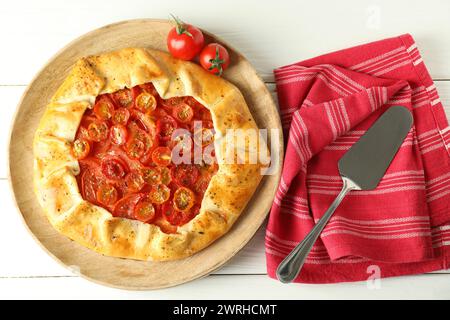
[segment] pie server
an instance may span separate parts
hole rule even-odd
[[[308,235],[290,253],[279,265],[276,272],[277,278],[284,283],[290,283],[297,277],[313,245],[325,227],[335,210],[349,191],[354,190],[370,190],[375,189],[382,178],[410,129],[413,122],[413,118],[410,112],[407,108],[400,106],[393,106],[386,111],[372,126],[342,157],[338,163],[339,172],[343,181],[343,185],[342,189],[332,204]]]

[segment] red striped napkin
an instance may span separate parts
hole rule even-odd
[[[348,194],[323,232],[307,260],[296,282],[319,283],[366,280],[375,274],[384,277],[421,273],[449,267],[450,243],[450,160],[449,155],[450,130],[436,89],[411,35],[397,37],[347,49],[276,69],[275,75],[284,132],[287,143],[285,163],[266,232],[266,251],[268,274],[274,278],[276,269],[281,260],[300,242],[326,210],[339,192],[342,185],[337,166],[338,160],[361,136],[386,109],[394,105],[407,106],[413,113],[415,123],[378,187],[372,191],[353,191]]]

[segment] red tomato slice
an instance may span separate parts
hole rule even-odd
[[[120,158],[110,156],[103,159],[101,166],[102,172],[108,179],[117,180],[122,179],[125,175],[127,170],[126,165]]]
[[[115,203],[113,210],[113,215],[117,217],[132,218],[134,218],[134,210],[137,204],[144,196],[143,194],[132,194],[124,197]]]
[[[139,201],[134,210],[134,216],[137,220],[148,223],[152,221],[155,217],[155,209],[151,202],[147,200],[143,200]]]
[[[182,123],[187,123],[191,121],[194,115],[194,112],[192,108],[187,104],[183,102],[175,107],[174,106],[173,113],[172,113],[174,118],[178,121]]]
[[[194,191],[201,195],[202,197],[209,185],[210,179],[211,181],[211,176],[209,175],[202,175],[195,184],[194,189]]]
[[[103,95],[99,97],[98,97],[93,109],[94,113],[99,119],[104,120],[110,120],[114,112],[114,105],[110,99],[107,95]]]
[[[151,94],[145,91],[141,92],[136,98],[135,103],[136,108],[140,109],[142,112],[147,113],[151,112],[155,109],[157,105],[157,101],[155,97]]]
[[[156,89],[152,83],[146,83],[138,86],[145,91],[149,93],[155,97],[159,97],[159,95]]]
[[[159,168],[155,167],[145,167],[141,169],[141,174],[146,184],[153,185],[161,183],[162,178],[161,171]]]
[[[160,168],[161,182],[165,185],[169,185],[172,180],[171,176],[170,169],[166,167],[162,167]]]
[[[130,112],[128,109],[122,108],[118,108],[114,113],[112,119],[112,121],[114,124],[127,125],[128,121],[130,117]]]
[[[177,184],[182,186],[189,187],[193,186],[197,180],[199,176],[199,170],[195,165],[181,164],[180,165],[174,166],[171,169],[171,174],[172,178]]]
[[[185,187],[179,187],[175,192],[173,198],[173,205],[175,209],[175,210],[185,212],[189,211],[193,206],[195,202],[195,196],[194,192],[190,189]]]
[[[137,172],[129,172],[125,177],[125,183],[128,193],[132,193],[140,191],[143,187],[145,183],[145,182],[141,174]]]
[[[168,166],[171,162],[171,150],[167,147],[158,147],[153,150],[152,155],[152,159],[155,164],[159,166],[164,167]]]
[[[115,125],[110,128],[110,137],[112,142],[118,145],[122,145],[126,143],[128,136],[128,132],[126,127],[122,125],[118,124],[119,125]]]
[[[74,141],[72,147],[72,153],[74,157],[80,160],[85,158],[87,157],[89,153],[91,148],[89,142],[84,139],[81,138]]]
[[[112,95],[113,99],[117,105],[117,106],[122,107],[128,108],[129,107],[132,105],[133,99],[132,94],[130,89],[125,88],[113,93]]]
[[[171,97],[173,98],[165,99],[161,99],[161,103],[163,107],[164,107],[170,111],[170,112],[172,111],[174,107],[178,106],[180,104],[184,103],[184,98],[182,97]]]
[[[170,190],[166,185],[162,184],[157,184],[159,185],[154,185],[151,190],[149,195],[152,202],[153,203],[157,204],[161,204],[167,201],[170,197]]]
[[[156,129],[157,135],[158,133],[161,138],[161,140],[166,141],[170,139],[172,135],[172,134],[178,126],[176,121],[175,120],[175,119],[168,115],[157,120],[156,125]]]
[[[110,184],[104,183],[98,187],[96,194],[97,201],[101,204],[106,206],[110,206],[116,203],[116,202],[118,198],[118,192],[116,188]]]
[[[144,155],[145,151],[145,145],[142,141],[135,138],[133,138],[127,143],[126,148],[127,153],[131,158],[138,159]]]
[[[104,140],[108,137],[108,125],[103,121],[97,121],[90,123],[88,127],[88,135],[90,140],[97,142]]]
[[[81,180],[81,187],[82,197],[86,200],[92,203],[97,203],[96,191],[98,187],[102,182],[101,176],[98,171],[98,170],[92,168],[88,168],[83,174]]]
[[[176,226],[180,225],[181,221],[182,221],[183,217],[182,213],[175,210],[172,203],[171,202],[167,202],[162,205],[161,209],[161,213],[164,218],[171,224]]]
[[[212,129],[208,128],[202,127],[202,129],[194,133],[194,140],[198,146],[199,145],[205,147],[214,142],[214,132]]]

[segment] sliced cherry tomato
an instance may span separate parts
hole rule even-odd
[[[171,162],[171,150],[167,147],[158,147],[153,150],[152,155],[152,159],[155,164],[159,166],[164,167],[168,166]]]
[[[186,24],[177,18],[173,17],[176,23],[176,27],[172,28],[169,32],[167,38],[167,46],[169,51],[173,57],[185,60],[191,60],[200,52],[203,47],[204,43],[204,37],[201,30],[194,26]]]
[[[195,196],[194,192],[190,189],[185,187],[179,187],[175,192],[173,198],[173,205],[175,209],[179,211],[186,212],[193,207],[193,206],[195,202]]]
[[[143,187],[145,183],[144,179],[140,173],[132,171],[125,176],[125,184],[129,193],[134,193],[140,191]]]
[[[151,94],[145,91],[141,92],[136,98],[135,102],[135,106],[143,112],[146,113],[153,111],[156,108],[157,104],[156,98]]]
[[[159,95],[156,89],[152,83],[146,83],[138,86],[145,91],[149,93],[155,97],[155,98],[159,97]]]
[[[170,112],[177,106],[185,102],[183,97],[171,97],[173,98],[166,99],[162,99],[161,102],[162,106],[164,107]]]
[[[170,169],[166,167],[162,167],[160,168],[161,182],[165,185],[169,185],[172,180],[171,176]]]
[[[103,160],[101,166],[102,172],[108,179],[117,180],[118,180],[124,177],[126,173],[126,165],[120,158],[110,156],[112,157],[108,157]]]
[[[112,142],[118,145],[122,145],[126,143],[128,136],[128,132],[126,127],[122,125],[118,124],[119,125],[113,125],[110,129],[110,137]]]
[[[173,180],[178,184],[182,186],[189,187],[193,186],[197,180],[199,176],[199,170],[195,165],[181,164],[180,165],[174,166],[171,169],[171,175]]]
[[[83,174],[81,180],[81,189],[83,198],[90,202],[95,203],[97,202],[96,191],[99,185],[102,183],[101,176],[98,171],[98,170],[92,168],[88,168]]]
[[[143,156],[146,150],[146,147],[144,142],[136,138],[131,138],[126,145],[126,149],[127,153],[131,158],[138,159]]]
[[[112,119],[112,121],[114,124],[127,125],[128,121],[130,117],[130,112],[128,109],[122,108],[118,108],[114,113]]]
[[[164,142],[170,139],[172,134],[178,126],[176,121],[175,120],[175,119],[168,115],[157,120],[156,127],[156,131]]]
[[[217,43],[210,43],[201,50],[200,57],[200,63],[204,69],[216,75],[221,76],[223,72],[228,68],[230,62],[230,58],[227,49],[221,45]]]
[[[203,195],[206,191],[208,187],[210,182],[211,176],[207,175],[203,175],[205,176],[200,177],[196,183],[195,182],[194,190],[199,194],[203,196]]]
[[[212,129],[203,127],[198,131],[194,133],[194,141],[195,141],[197,145],[199,145],[203,147],[207,146],[212,143],[214,142],[214,132]]]
[[[187,123],[191,121],[194,115],[194,111],[193,110],[189,105],[185,103],[182,103],[178,105],[173,109],[173,115],[176,120],[182,123]]]
[[[74,157],[80,160],[86,158],[91,150],[89,142],[82,138],[74,141],[72,147],[72,153]]]
[[[155,135],[156,131],[156,125],[153,119],[149,114],[143,113],[139,111],[134,109],[132,112],[132,118],[136,120],[135,124],[141,124],[141,126],[138,125],[138,128],[142,128],[141,127],[151,134],[153,136]]]
[[[132,194],[124,197],[115,203],[113,210],[113,215],[117,217],[132,218],[134,218],[134,210],[138,202],[143,198],[143,194]]]
[[[151,202],[148,200],[144,199],[139,201],[134,210],[134,216],[137,220],[148,223],[152,221],[155,217],[155,209]]]
[[[170,190],[166,185],[162,184],[158,184],[158,185],[153,186],[151,190],[149,195],[152,202],[153,203],[157,204],[161,204],[167,201],[170,197]]]
[[[112,94],[114,100],[119,107],[123,107],[127,108],[130,107],[133,101],[131,90],[130,90],[126,88],[115,92],[115,93]]]
[[[146,184],[153,185],[158,184],[162,182],[162,178],[161,171],[159,168],[155,167],[145,167],[141,169],[141,174]]]
[[[161,213],[164,218],[172,225],[176,226],[180,225],[183,218],[183,216],[181,212],[175,210],[172,203],[171,202],[167,202],[162,205],[161,209]]]
[[[99,142],[106,139],[108,136],[108,125],[103,121],[96,121],[91,123],[88,127],[88,131],[89,139],[96,142]]]
[[[97,200],[100,204],[107,206],[111,206],[111,205],[115,204],[118,198],[118,192],[116,188],[110,184],[104,183],[99,186],[99,187],[96,194]]]
[[[104,95],[101,95],[97,100],[95,104],[93,109],[96,116],[102,120],[109,120],[112,116],[114,112],[114,106],[112,102],[108,96]]]

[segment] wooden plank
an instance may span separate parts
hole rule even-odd
[[[266,80],[271,80],[273,68],[335,50],[408,32],[414,35],[426,62],[434,78],[450,78],[450,32],[448,16],[450,1],[429,0],[426,5],[406,0],[347,1],[345,5],[337,1],[320,0],[307,3],[296,1],[270,1],[263,4],[257,0],[231,0],[221,3],[220,14],[210,15],[210,2],[206,0],[198,1],[195,6],[186,6],[186,1],[130,0],[124,5],[122,0],[109,0],[107,6],[102,2],[83,0],[72,2],[52,0],[33,1],[15,0],[3,5],[0,11],[0,29],[8,32],[2,32],[2,42],[8,44],[8,48],[2,51],[0,62],[0,84],[27,84],[48,59],[69,42],[88,31],[110,23],[133,18],[168,18],[170,12],[215,34],[239,49],[256,67]]]
[[[221,275],[211,276],[173,288],[151,291],[126,291],[108,288],[77,277],[47,278],[16,278],[0,279],[0,299],[99,299],[159,299],[167,299],[172,300],[189,298],[194,300],[215,299],[223,300],[238,299],[299,299],[303,300],[312,299],[450,299],[450,275],[429,275],[412,276],[397,278],[382,279],[379,284],[371,282],[369,285],[365,282],[322,285],[300,285],[294,284],[288,285],[282,284],[264,275]]]

